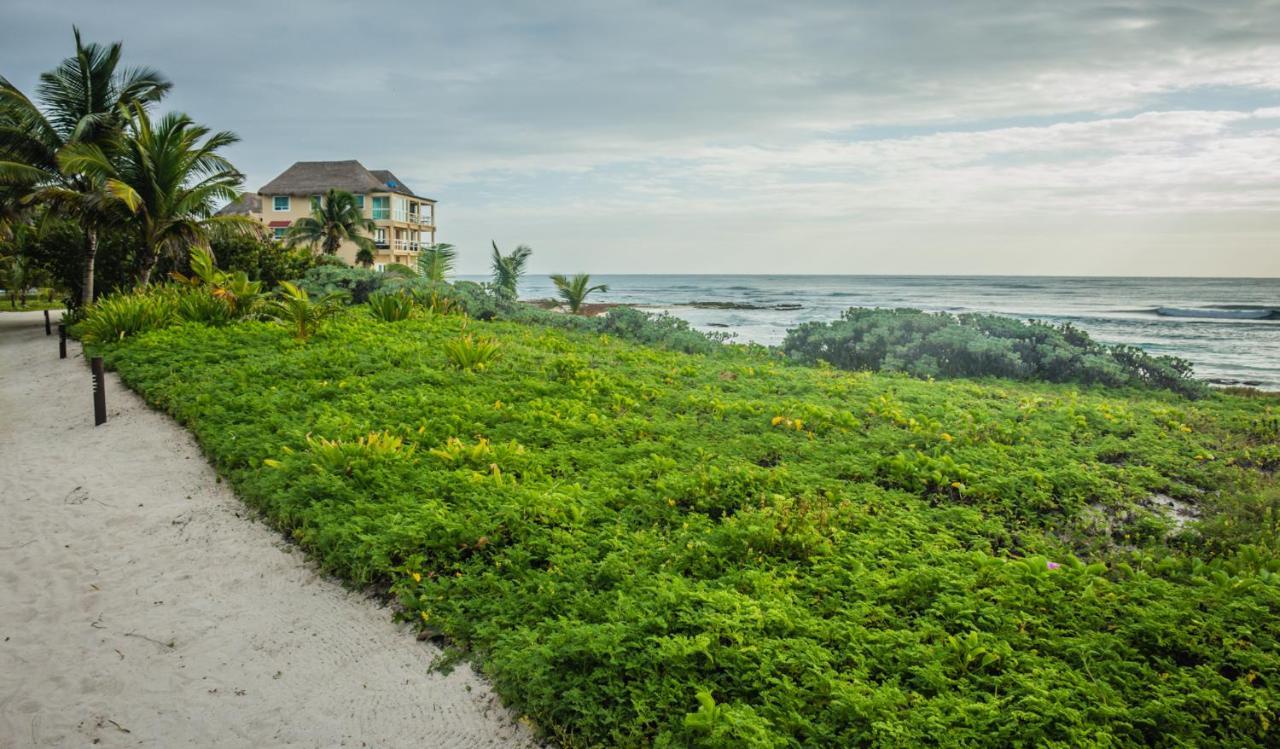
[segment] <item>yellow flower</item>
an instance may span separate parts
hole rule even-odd
[[[424,622],[429,620],[429,616],[427,612],[424,611],[419,613],[421,617]]]
[[[778,415],[772,418],[771,424],[776,427],[784,421],[784,416]]]
[[[264,465],[269,467],[276,468],[280,467],[282,465],[280,461],[275,460],[271,459],[264,459],[263,462]]]
[[[422,577],[420,573],[418,572],[413,572],[411,575],[415,582],[421,582]]]
[[[963,489],[964,487],[963,483],[956,481],[951,482],[951,487],[957,489]]]
[[[949,442],[953,442],[953,436],[945,432],[940,435],[942,440]]]

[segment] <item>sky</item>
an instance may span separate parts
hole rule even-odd
[[[751,0],[496,2],[199,2],[112,0],[0,0],[0,72],[25,90],[71,51],[73,23],[92,41],[124,41],[126,63],[157,67],[176,83],[164,105],[243,139],[227,152],[254,191],[296,160],[356,159],[372,169],[389,168],[418,193],[438,200],[438,240],[457,245],[464,274],[485,272],[491,239],[507,250],[520,242],[534,247],[531,272],[1280,276],[1280,2],[990,1],[955,2],[762,2]]]

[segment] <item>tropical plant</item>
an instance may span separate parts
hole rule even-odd
[[[403,292],[380,292],[370,296],[367,303],[371,314],[376,318],[384,322],[394,322],[408,319],[412,314],[414,307],[414,299],[410,294]]]
[[[175,321],[176,309],[176,298],[173,294],[151,293],[138,291],[112,295],[99,300],[88,307],[83,321],[79,323],[77,330],[86,343],[102,343],[119,340],[170,325]]]
[[[515,300],[518,295],[518,288],[519,282],[525,272],[525,267],[532,253],[532,249],[526,245],[519,245],[510,255],[503,255],[494,241],[491,240],[493,250],[492,259],[493,288],[500,297],[509,300]]]
[[[268,316],[288,326],[297,340],[305,341],[318,330],[323,321],[337,313],[341,307],[342,294],[336,293],[328,293],[313,301],[306,291],[289,282],[282,282],[277,299],[268,304],[266,311]]]
[[[121,43],[104,46],[84,43],[75,28],[75,54],[53,70],[42,74],[37,89],[38,106],[7,79],[0,77],[0,181],[20,190],[26,203],[41,203],[78,222],[83,232],[81,304],[93,301],[95,265],[101,230],[124,220],[119,203],[101,175],[81,172],[61,160],[68,147],[105,146],[117,140],[132,110],[146,107],[162,98],[172,85],[160,72],[147,68],[120,69]]]
[[[327,255],[335,255],[344,241],[350,241],[360,249],[368,249],[371,255],[375,250],[374,241],[368,236],[374,233],[376,226],[372,219],[366,218],[354,195],[345,191],[330,189],[313,208],[311,216],[300,219],[293,224],[286,234],[286,244],[291,247],[305,244]]]
[[[424,285],[411,287],[411,293],[416,303],[426,311],[433,314],[450,314],[463,311],[454,291],[447,283],[429,283]]]
[[[216,268],[211,250],[198,246],[190,249],[189,263],[193,274],[189,277],[177,272],[171,272],[170,277],[179,284],[192,288],[201,288],[211,297],[224,301],[234,317],[244,317],[255,313],[262,300],[262,282],[250,280],[244,271],[227,272]]]
[[[107,190],[135,216],[140,226],[143,243],[139,259],[138,284],[146,286],[160,257],[181,255],[194,246],[207,244],[212,227],[239,227],[248,232],[255,223],[246,216],[213,216],[216,206],[237,198],[242,176],[218,151],[238,141],[238,137],[227,131],[213,133],[206,127],[196,124],[187,115],[172,111],[154,122],[144,107],[134,104],[125,133],[104,144],[88,143],[68,145],[58,156],[64,170],[84,174],[105,184]]]
[[[375,261],[375,257],[373,251],[366,247],[360,247],[355,256],[355,263],[367,269],[371,268]]]
[[[567,277],[560,274],[555,274],[550,277],[560,296],[566,302],[572,314],[578,314],[582,305],[589,294],[598,291],[603,293],[608,291],[608,284],[590,285],[590,274],[578,274],[572,277]]]
[[[177,318],[186,322],[194,322],[216,326],[224,325],[240,318],[229,299],[213,295],[208,289],[198,287],[184,290],[178,294],[175,309]]]
[[[417,261],[419,274],[429,280],[435,282],[445,282],[447,275],[453,271],[457,253],[453,245],[445,243],[436,243],[422,250]]]
[[[452,366],[465,371],[479,371],[484,369],[500,355],[500,342],[492,338],[477,338],[471,335],[467,335],[462,337],[444,341],[442,347],[447,359]]]

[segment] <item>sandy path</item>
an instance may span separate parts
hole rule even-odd
[[[150,410],[108,374],[108,424],[93,428],[89,373],[78,346],[71,343],[68,360],[58,360],[56,337],[44,337],[41,313],[1,313],[0,318],[0,747],[52,746],[259,747],[287,746],[454,747],[530,746],[533,742],[475,674],[464,666],[448,676],[426,672],[437,651],[392,622],[389,610],[314,573],[299,554],[249,514],[206,463],[191,437],[167,417]]]

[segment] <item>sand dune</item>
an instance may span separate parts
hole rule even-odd
[[[289,746],[501,747],[534,745],[529,732],[506,711],[481,679],[464,666],[448,676],[427,672],[436,650],[392,623],[388,609],[315,573],[297,551],[256,520],[213,473],[190,436],[164,415],[153,412],[109,374],[107,425],[93,427],[89,372],[75,343],[67,360],[58,360],[56,338],[45,337],[39,313],[4,313],[0,323],[0,747],[54,746],[255,747]]]

